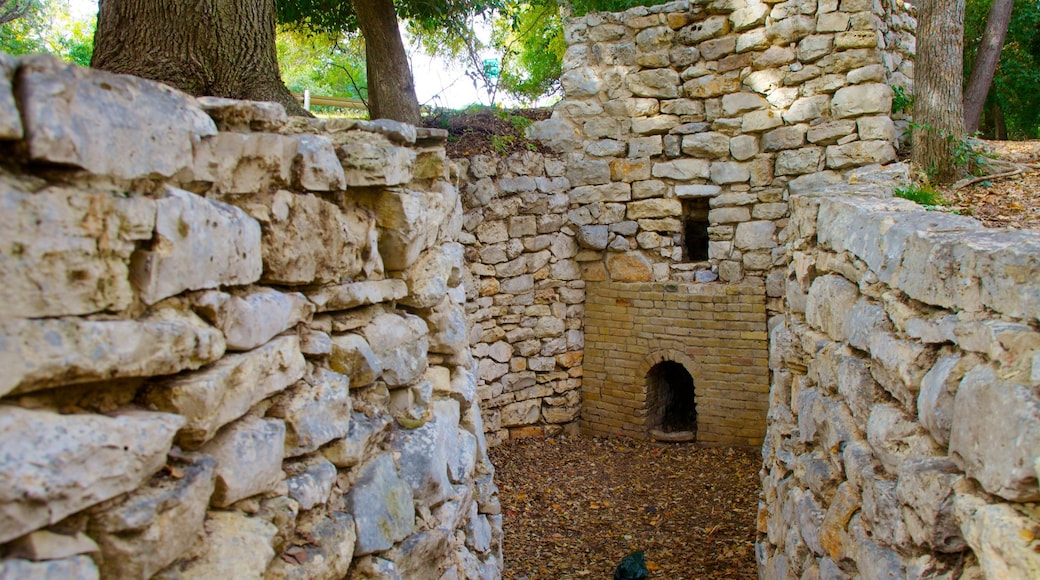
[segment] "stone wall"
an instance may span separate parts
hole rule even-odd
[[[764,498],[759,515],[758,571],[765,578],[1040,578],[1040,487],[1040,232],[987,230],[971,218],[926,211],[907,201],[890,198],[890,176],[882,174],[854,175],[857,184],[794,197],[787,241],[786,314],[770,320],[772,387],[763,474]]]
[[[288,119],[280,105],[193,98],[149,81],[79,68],[40,56],[14,59],[0,53],[0,277],[4,282],[0,336],[0,577],[78,578],[497,578],[501,567],[501,517],[476,396],[475,364],[467,338],[459,194],[449,180],[442,134],[393,123]]]
[[[636,293],[648,282],[682,283],[691,305],[696,296],[723,290],[696,286],[751,281],[766,295],[747,298],[741,307],[781,311],[785,272],[779,232],[787,225],[789,193],[838,183],[849,168],[894,160],[897,132],[891,116],[892,82],[906,83],[911,70],[913,16],[904,2],[893,0],[679,1],[617,14],[592,14],[566,22],[568,47],[561,81],[565,94],[549,120],[534,124],[527,133],[555,151],[551,154],[523,153],[504,159],[477,157],[460,163],[459,181],[466,213],[462,238],[473,279],[469,310],[475,354],[479,361],[478,383],[492,444],[511,436],[550,435],[575,426],[582,389],[586,398],[614,387],[586,373],[585,304],[599,298],[586,285],[631,283]],[[645,425],[626,414],[586,421],[590,431],[599,419],[622,425],[621,432],[645,434]],[[729,433],[724,440],[759,441],[764,434],[764,414],[756,421],[758,434]],[[694,358],[701,344],[686,338],[680,351]],[[617,379],[635,390],[646,378],[632,375]],[[606,342],[599,347],[625,353],[625,345]],[[729,331],[720,327],[713,338],[724,339]],[[762,386],[752,381],[746,387],[756,393]]]

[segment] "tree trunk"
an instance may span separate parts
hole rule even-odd
[[[964,95],[965,128],[967,133],[974,133],[978,130],[985,102],[993,80],[1006,36],[1015,0],[994,0],[988,15],[986,26]]]
[[[291,115],[309,115],[298,103],[281,80],[277,62],[275,38],[275,0],[100,0],[94,52],[90,66],[100,69],[139,76],[163,82],[191,94],[282,103]]]
[[[421,123],[419,107],[409,63],[400,34],[393,0],[353,0],[353,4],[366,46],[366,60],[369,89],[369,106],[371,119],[385,118],[417,125]]]
[[[964,138],[964,117],[962,93],[963,74],[962,70],[963,32],[965,0],[919,0],[918,5],[917,56],[915,66],[915,80],[913,120],[916,126],[913,134],[912,159],[919,167],[942,182],[949,182],[956,178],[958,170],[954,163],[954,152]]]

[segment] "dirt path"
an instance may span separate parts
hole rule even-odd
[[[661,444],[623,439],[567,437],[557,439],[512,441],[491,450],[504,513],[505,579],[610,579],[618,562],[632,550],[644,550],[651,579],[757,578],[753,555],[761,457],[758,449],[708,449],[689,444]]]

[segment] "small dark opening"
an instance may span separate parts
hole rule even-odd
[[[682,200],[683,206],[683,244],[686,261],[695,262],[708,260],[708,250],[709,240],[708,231],[709,223],[708,219],[709,207],[708,198],[691,198]]]
[[[693,378],[683,365],[672,361],[664,361],[654,366],[647,375],[651,396],[651,427],[658,427],[665,432],[691,431],[696,433],[697,417]]]

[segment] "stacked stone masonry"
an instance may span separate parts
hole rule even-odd
[[[855,183],[793,197],[791,222],[783,234],[788,265],[783,281],[786,313],[770,319],[770,365],[772,378],[759,524],[758,564],[762,578],[951,578],[1030,579],[1040,575],[1040,232],[987,230],[974,219],[922,210],[913,203],[891,197],[891,180],[899,171],[853,174]]]
[[[748,281],[766,293],[744,305],[776,313],[783,309],[784,252],[777,233],[787,226],[790,194],[843,182],[843,173],[864,165],[894,161],[898,133],[892,117],[892,85],[906,86],[912,73],[913,15],[905,1],[807,0],[795,1],[703,0],[677,2],[615,14],[596,13],[567,21],[562,100],[556,105],[551,119],[531,125],[527,134],[552,150],[553,154],[523,153],[500,159],[484,155],[460,161],[458,178],[466,214],[461,238],[472,278],[468,308],[475,355],[479,361],[478,384],[492,445],[512,437],[550,435],[591,423],[580,393],[596,393],[609,386],[587,373],[586,303],[594,303],[596,283],[679,283],[691,305],[713,285]],[[622,425],[621,432],[646,434],[644,422],[628,414],[597,418]],[[764,414],[755,436],[733,432],[722,439],[757,443],[764,436]],[[627,347],[617,342],[598,345],[614,355]],[[690,338],[679,351],[701,348]],[[646,377],[626,377],[631,387]],[[720,328],[714,338],[725,337],[730,330]]]
[[[397,578],[442,580],[501,576],[501,514],[486,447],[466,322],[460,195],[450,181],[442,133],[386,122],[289,120],[280,105],[191,97],[150,81],[74,67],[41,55],[16,59],[0,54],[0,272],[5,292],[0,308],[0,578]]]

